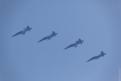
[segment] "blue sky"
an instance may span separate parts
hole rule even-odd
[[[1,39],[0,54],[1,52],[0,60],[0,65],[3,67],[0,67],[0,80],[3,81],[118,81],[118,70],[120,67],[120,61],[121,55],[120,46],[121,48],[120,39],[121,41],[120,34],[121,27],[120,20],[121,22],[120,7],[120,0],[20,0],[0,0],[0,17],[1,17],[0,21],[1,27],[0,26],[1,31],[0,33]],[[77,48],[72,48],[68,50],[64,50],[65,46],[76,41],[78,38],[82,38],[84,40],[84,44],[83,44]],[[10,37],[14,34],[28,25],[32,27],[32,31],[26,33],[26,35],[13,38]],[[45,41],[41,43],[37,43],[38,40],[47,35],[51,33],[51,31],[55,31],[59,34],[56,37],[48,41]],[[91,57],[99,54],[103,50],[108,54],[104,57],[89,63],[85,62]]]

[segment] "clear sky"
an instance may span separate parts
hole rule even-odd
[[[121,4],[120,0],[0,0],[0,35],[1,39],[0,48],[0,81],[118,81],[119,73],[119,68],[121,68],[121,49],[120,51],[121,45],[121,35],[120,37],[121,31],[121,23],[120,25],[121,19]],[[64,50],[65,46],[76,41],[78,38],[82,38],[85,42],[77,48],[72,48],[68,50]],[[11,37],[13,34],[26,27],[28,25],[32,27],[32,31],[26,33],[25,35],[12,38]],[[37,43],[38,40],[47,35],[51,34],[52,31],[57,31],[58,35],[52,39],[48,41],[40,42],[42,43]],[[99,54],[103,50],[107,54],[106,56],[97,60],[87,63],[85,62],[91,57]]]

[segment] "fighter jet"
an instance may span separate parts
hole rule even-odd
[[[93,60],[96,60],[100,58],[105,56],[107,54],[102,51],[101,52],[99,55],[93,57],[86,61],[89,62]]]
[[[44,37],[40,40],[37,42],[39,43],[45,40],[49,40],[59,34],[54,31],[51,32],[53,33],[49,35]]]
[[[14,37],[20,35],[25,35],[26,33],[27,32],[32,30],[33,29],[29,26],[27,26],[27,27],[20,31],[16,33],[11,37]]]
[[[83,44],[84,40],[83,40],[79,38],[75,43],[69,45],[65,48],[63,49],[68,49],[72,47],[76,47],[75,48],[80,44]]]

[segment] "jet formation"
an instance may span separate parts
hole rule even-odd
[[[18,32],[11,36],[14,37],[20,35],[25,35],[26,33],[27,32],[32,30],[33,29],[29,26],[28,26],[22,30]]]
[[[32,30],[33,29],[29,26],[26,26],[24,29],[18,32],[11,36],[14,37],[15,37],[19,35],[25,35],[27,32]],[[73,43],[64,48],[66,50],[70,48],[75,47],[75,48],[79,46],[77,45],[80,45],[84,43],[84,39],[83,41],[80,37],[77,41],[74,42],[76,43]],[[49,40],[58,35],[59,34],[54,31],[53,30],[51,34],[44,37],[37,42],[39,43],[43,41],[48,40]],[[91,57],[91,58],[86,61],[87,62],[88,62],[99,59],[100,58],[105,56],[107,54],[103,51],[101,51],[99,55]]]
[[[86,61],[88,62],[99,59],[100,58],[105,56],[107,54],[105,52],[101,51],[99,55],[93,57]]]
[[[37,42],[39,43],[43,41],[48,40],[49,40],[56,36],[57,35],[59,34],[54,31],[51,31],[53,32],[49,35],[44,37]]]
[[[71,44],[64,48],[65,50],[70,48],[75,47],[76,48],[79,44],[83,44],[84,40],[83,40],[79,38],[76,42]]]

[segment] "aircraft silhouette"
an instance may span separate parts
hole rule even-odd
[[[54,31],[51,32],[53,33],[49,35],[44,37],[40,40],[39,39],[38,43],[44,41],[45,40],[49,40],[59,34]]]
[[[102,51],[101,52],[99,55],[93,57],[86,61],[89,62],[93,60],[96,60],[100,58],[105,56],[107,54]]]
[[[75,48],[80,44],[83,44],[84,40],[83,40],[79,38],[75,43],[69,45],[65,48],[63,49],[68,49],[72,47],[76,47]]]
[[[14,37],[20,35],[25,35],[26,33],[27,32],[32,30],[33,29],[29,26],[27,26],[27,27],[20,31],[16,33],[11,37]]]

